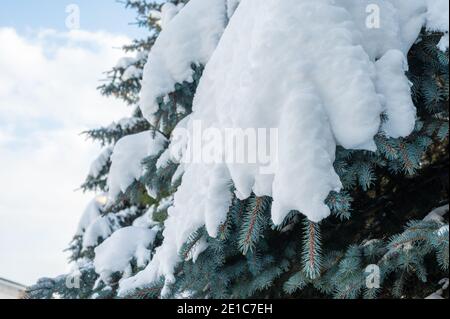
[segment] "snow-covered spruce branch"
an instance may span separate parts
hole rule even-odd
[[[86,210],[71,246],[73,270],[68,276],[40,282],[32,295],[41,297],[104,298],[131,296],[142,298],[173,298],[326,297],[347,298],[417,295],[405,290],[405,282],[417,277],[420,283],[430,276],[444,276],[448,269],[448,227],[438,220],[423,220],[409,223],[404,232],[385,242],[380,240],[359,244],[386,213],[410,219],[408,205],[394,205],[397,211],[379,212],[379,205],[404,203],[401,194],[411,178],[424,174],[424,168],[431,167],[434,174],[441,174],[443,159],[448,158],[448,2],[441,0],[230,0],[150,1],[128,0],[125,5],[136,10],[138,24],[149,28],[149,37],[131,42],[125,49],[136,54],[121,60],[107,75],[106,83],[100,89],[103,94],[120,98],[133,106],[132,116],[108,127],[87,132],[88,136],[104,145],[106,149],[93,166],[85,188],[105,191]],[[173,133],[180,129],[193,133],[198,120],[206,128],[279,128],[279,161],[272,175],[260,174],[260,164],[217,163],[213,165],[186,161],[190,141],[175,139]],[[449,200],[433,176],[433,187],[423,187],[423,203],[418,204],[419,198],[407,198],[412,212]],[[384,289],[366,289],[364,271],[367,264],[379,264]],[[367,28],[367,4],[377,4],[383,13],[379,16],[381,28]],[[83,286],[78,292],[64,288],[65,280],[74,274],[81,274]],[[129,232],[145,235],[117,245],[116,240]],[[382,223],[376,231],[380,237],[394,232]],[[437,261],[430,265],[423,262],[430,252],[437,254]],[[122,262],[110,262],[112,246]],[[350,224],[353,233],[344,232]],[[393,253],[383,258],[390,249]]]

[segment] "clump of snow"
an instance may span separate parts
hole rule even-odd
[[[125,81],[127,81],[131,79],[139,79],[142,77],[142,73],[143,73],[142,69],[135,67],[137,66],[131,65],[125,70],[122,76],[122,80]]]
[[[449,2],[446,0],[426,0],[428,8],[427,15],[427,30],[431,31],[443,32],[445,34],[438,45],[441,50],[445,52],[449,47]]]
[[[426,21],[427,6],[424,0],[339,0],[335,3],[344,7],[351,15],[361,36],[361,40],[365,50],[369,55],[372,60],[379,58],[384,55],[387,51],[394,49],[401,51],[406,55],[411,47],[417,39],[417,37]]]
[[[227,171],[223,165],[204,165],[194,164],[191,170],[187,171],[183,177],[192,180],[195,175],[196,180],[195,184],[182,184],[175,195],[174,206],[170,207],[168,211],[169,216],[165,223],[165,229],[163,233],[164,238],[164,242],[162,246],[156,248],[154,257],[147,268],[135,276],[121,282],[121,290],[124,294],[128,291],[136,287],[158,280],[161,276],[165,276],[168,282],[175,280],[173,276],[174,267],[181,261],[179,257],[178,253],[189,236],[205,224],[205,217],[207,230],[214,235],[217,235],[217,228],[225,221],[231,202],[231,197],[230,186],[228,182],[230,178]],[[197,258],[200,253],[205,250],[207,246],[201,245],[194,255],[190,256]],[[191,191],[194,186],[197,192]],[[225,202],[223,198],[229,198]]]
[[[209,245],[204,237],[198,241],[198,242],[192,249],[187,259],[188,260],[192,260],[193,263],[197,263],[195,262],[197,261],[199,256],[209,247]]]
[[[136,63],[136,59],[132,57],[123,57],[118,60],[118,61],[115,68],[120,69],[125,69],[129,67],[131,65],[135,63]]]
[[[171,158],[170,149],[167,149],[159,158],[156,164],[156,167],[159,171],[159,169],[166,168],[169,163],[171,162]]]
[[[449,225],[445,225],[441,227],[437,232],[438,236],[443,237],[448,237],[449,233]]]
[[[107,238],[112,234],[115,229],[117,225],[114,223],[115,219],[111,219],[110,216],[101,216],[91,223],[87,229],[84,235],[82,244],[83,250],[88,249],[86,248],[94,247],[98,244],[99,240],[103,240]]]
[[[134,65],[138,63],[141,63],[146,60],[146,59],[148,55],[148,51],[142,50],[144,51],[138,51],[134,57],[123,57],[119,59],[115,67],[115,69],[120,69],[125,70],[132,65]]]
[[[191,64],[206,64],[214,50],[224,30],[226,17],[226,8],[224,0],[191,0],[165,27],[155,43],[148,57],[148,62],[145,67],[142,84],[143,88],[140,95],[140,106],[145,117],[152,123],[153,115],[158,109],[157,99],[173,91],[176,83],[193,82]]]
[[[152,253],[148,249],[153,243],[156,236],[156,232],[155,230],[131,226],[129,227],[122,228],[114,232],[111,236],[95,249],[95,256],[94,261],[95,271],[99,274],[103,281],[107,282],[111,275],[116,272],[124,272],[129,266],[131,261],[135,259],[138,267],[144,267],[150,259]]]
[[[125,131],[125,130],[129,130],[138,125],[145,120],[141,118],[137,117],[130,117],[126,118],[123,118],[117,122],[114,122],[107,127],[106,130],[110,131],[114,131],[118,129]]]
[[[449,47],[449,43],[450,39],[449,37],[449,33],[445,33],[443,37],[442,37],[440,42],[439,42],[437,47],[442,51],[445,52],[447,51]]]
[[[427,29],[431,31],[445,32],[449,32],[449,2],[445,0],[426,0],[428,10],[427,11]]]
[[[171,20],[177,15],[184,6],[184,4],[180,3],[177,5],[173,4],[175,3],[167,2],[161,7],[161,11],[156,10],[152,10],[150,13],[150,18],[154,19],[155,20],[160,20],[156,23],[162,28],[160,29],[165,29],[168,25]]]
[[[162,29],[166,29],[170,21],[174,20],[173,19],[180,11],[184,6],[185,5],[181,3],[177,5],[174,4],[169,2],[164,4],[161,9],[161,18],[160,16],[161,22],[161,27]]]
[[[424,221],[434,221],[442,223],[444,221],[444,217],[443,216],[448,213],[450,208],[448,204],[434,209],[424,218]]]
[[[317,222],[329,216],[330,212],[324,201],[331,191],[340,191],[341,183],[333,167],[336,145],[341,145],[349,149],[376,150],[374,136],[380,131],[381,115],[386,110],[392,117],[386,126],[388,133],[393,133],[396,137],[410,135],[415,123],[415,109],[410,96],[409,82],[404,74],[406,66],[404,53],[397,49],[401,47],[400,21],[391,18],[384,31],[371,36],[372,42],[364,44],[363,27],[358,27],[361,17],[366,17],[365,7],[358,13],[347,10],[348,1],[336,2],[334,6],[331,1],[267,1],[263,3],[250,0],[240,4],[225,32],[214,54],[206,67],[194,101],[194,112],[185,125],[192,131],[194,121],[201,121],[203,126],[221,128],[278,128],[280,145],[278,151],[279,163],[273,176],[262,176],[257,165],[228,164],[227,169],[241,199],[245,199],[253,192],[260,196],[272,196],[274,200],[272,214],[275,223],[280,224],[291,210],[299,210],[311,220]],[[192,181],[187,178],[191,166],[187,165],[182,184],[196,185],[196,175],[192,174]],[[398,93],[385,87],[386,82],[395,82]],[[226,204],[229,199],[222,195],[222,202]],[[396,8],[389,6],[394,17]]]
[[[105,195],[99,195],[90,202],[86,208],[79,222],[75,236],[82,236],[90,225],[98,218],[101,217],[102,212],[101,211],[106,202]]]
[[[158,223],[153,220],[153,215],[155,210],[155,206],[153,204],[142,216],[134,220],[133,224],[132,225],[136,227],[151,228],[155,227]]]
[[[99,216],[91,222],[84,233],[83,238],[82,244],[83,250],[91,247],[95,247],[99,242],[99,240],[104,240],[108,238],[114,232],[121,227],[120,223],[130,217],[136,215],[137,211],[137,207],[132,207],[121,211],[114,214],[108,214],[103,216]]]
[[[228,18],[231,18],[238,6],[240,2],[240,0],[227,0],[227,14]]]
[[[173,205],[174,200],[173,196],[169,196],[165,198],[164,198],[160,201],[159,205],[156,209],[157,212],[165,211],[166,210]]]
[[[111,156],[111,163],[112,161],[107,183],[109,191],[109,198],[113,201],[121,192],[125,192],[130,185],[141,177],[143,168],[142,163],[143,159],[149,156],[155,156],[163,149],[167,142],[165,138],[158,132],[153,132],[148,131],[138,134],[126,136],[118,141]]]
[[[89,176],[93,178],[98,178],[100,174],[110,159],[111,155],[113,151],[113,147],[112,146],[109,146],[105,147],[97,158],[91,165],[88,177]]]
[[[450,282],[448,278],[443,278],[445,279],[440,280],[438,284],[441,285],[441,289],[439,289],[435,292],[424,299],[445,299],[444,296],[444,292],[449,289]]]
[[[162,33],[150,55],[144,74],[143,89],[141,93],[141,108],[149,122],[158,108],[157,99],[174,90],[174,84],[192,80],[191,62],[207,63],[194,100],[193,113],[178,125],[192,132],[195,122],[200,121],[204,128],[254,128],[278,128],[279,140],[278,161],[273,175],[261,175],[260,164],[201,164],[184,161],[186,141],[171,146],[173,159],[181,160],[179,176],[183,173],[182,182],[174,197],[174,203],[169,209],[164,231],[164,241],[145,270],[121,282],[120,289],[121,294],[165,276],[167,284],[174,280],[174,269],[180,261],[178,252],[189,236],[200,227],[205,226],[210,236],[215,237],[219,226],[225,219],[231,202],[230,181],[235,187],[237,196],[244,200],[253,192],[258,196],[269,196],[273,197],[272,220],[279,225],[292,210],[300,211],[312,221],[318,222],[331,215],[325,200],[331,191],[340,191],[342,184],[333,166],[337,144],[349,149],[376,151],[374,136],[381,130],[391,137],[408,136],[415,126],[416,111],[410,97],[410,84],[405,74],[407,68],[406,55],[428,19],[428,29],[437,18],[431,18],[433,10],[429,1],[365,0],[358,1],[346,0],[241,0],[216,48],[223,27],[224,1],[209,1],[193,0],[177,15]],[[380,27],[368,28],[366,7],[373,4],[380,9]],[[382,125],[381,117],[385,112],[389,119]],[[205,51],[204,38],[215,39],[209,41]],[[168,161],[165,155],[161,165]]]
[[[380,59],[376,63],[377,73],[378,77],[376,83],[377,92],[382,95],[384,108],[388,119],[383,125],[383,130],[390,136],[395,138],[408,136],[413,130],[416,120],[416,109],[412,100],[411,91],[411,86],[405,73],[408,67],[406,58],[404,54],[397,50],[390,50]]]

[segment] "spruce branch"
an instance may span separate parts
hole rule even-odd
[[[271,199],[268,197],[252,197],[245,213],[243,224],[242,224],[240,233],[239,248],[241,252],[245,255],[250,251],[253,252],[257,243],[262,236],[264,231],[268,224],[268,220],[265,214],[269,207],[271,203]]]
[[[303,257],[303,270],[309,279],[313,280],[320,276],[322,264],[322,258],[321,237],[320,228],[319,224],[312,222],[308,220],[304,220],[304,228]]]

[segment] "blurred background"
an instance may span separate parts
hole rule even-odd
[[[96,89],[104,76],[103,72],[114,66],[119,58],[125,56],[120,48],[142,32],[132,24],[135,15],[115,0],[76,1],[50,0],[1,0],[0,5],[0,275],[4,287],[30,285],[43,276],[54,276],[66,272],[67,260],[63,251],[71,240],[79,218],[90,198],[78,190],[88,171],[91,161],[98,155],[99,147],[88,141],[80,133],[85,130],[107,124],[128,114],[127,107],[117,100],[103,97]]]

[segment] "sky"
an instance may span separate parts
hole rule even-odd
[[[53,29],[61,31],[67,30],[66,21],[68,14],[66,10],[70,11],[71,5],[78,5],[80,16],[80,26],[83,30],[96,31],[101,30],[116,34],[125,34],[129,36],[138,36],[144,33],[133,24],[135,17],[133,10],[129,9],[124,9],[123,4],[115,0],[26,0],[2,0],[0,6],[0,25],[5,26],[13,27],[20,32],[39,29]]]
[[[0,5],[0,277],[28,285],[45,276],[52,277],[63,273],[68,269],[67,254],[63,252],[72,238],[83,210],[94,195],[84,194],[78,190],[100,148],[79,134],[86,129],[106,125],[129,114],[131,110],[120,101],[103,97],[96,89],[104,72],[114,66],[123,54],[119,48],[144,32],[129,24],[134,18],[133,12],[126,11],[121,4],[111,0],[84,0],[68,2],[61,0],[1,0]],[[73,30],[72,10],[65,11],[70,4],[76,4],[80,14],[79,25]]]

